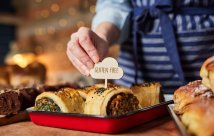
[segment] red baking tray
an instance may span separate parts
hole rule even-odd
[[[69,129],[93,132],[102,133],[117,133],[119,132],[133,127],[153,120],[168,114],[167,107],[167,105],[172,103],[174,101],[167,101],[153,106],[141,109],[137,111],[122,115],[118,116],[101,116],[82,114],[66,113],[52,112],[36,111],[31,108],[27,109],[28,112],[32,121],[33,122],[38,125]]]

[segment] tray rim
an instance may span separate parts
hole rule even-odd
[[[175,123],[177,128],[178,128],[179,131],[182,136],[190,136],[187,131],[187,130],[183,124],[178,116],[174,111],[173,109],[174,105],[175,104],[170,104],[168,105],[167,105],[169,113],[170,113],[170,115],[173,119],[174,123]]]
[[[166,106],[173,103],[173,100],[169,100],[171,101],[162,102],[158,104],[151,106],[147,107],[131,112],[130,112],[126,114],[115,116],[106,116],[94,115],[88,114],[74,113],[70,113],[54,112],[38,111],[36,111],[33,109],[34,107],[27,108],[26,111],[30,113],[48,114],[51,115],[61,115],[65,116],[80,117],[98,118],[101,119],[118,119],[127,117],[138,113],[142,112],[158,107],[166,105]]]

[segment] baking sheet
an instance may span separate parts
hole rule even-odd
[[[31,119],[34,123],[39,125],[46,126],[62,128],[85,131],[101,133],[117,133],[119,132],[133,127],[153,120],[159,118],[168,114],[167,107],[167,105],[172,103],[174,101],[166,101],[168,102],[163,102],[157,105],[152,106],[141,109],[127,114],[116,116],[104,116],[90,115],[84,114],[68,113],[50,112],[36,111],[32,108],[26,109],[29,113]]]
[[[183,136],[190,136],[187,132],[186,128],[185,127],[178,116],[176,114],[173,109],[174,105],[175,104],[169,104],[168,107],[169,112],[174,121],[176,125],[179,130],[180,134]]]

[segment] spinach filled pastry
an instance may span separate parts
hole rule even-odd
[[[130,89],[118,86],[109,86],[108,88],[104,88],[104,85],[98,85],[94,87],[94,89],[91,88],[90,92],[88,92],[87,99],[86,97],[84,112],[85,114],[89,114],[105,116],[113,116],[118,115],[125,114],[129,112],[135,111],[135,110],[139,109],[139,102],[137,98],[138,97],[135,97]]]
[[[84,105],[84,100],[76,90],[72,88],[64,88],[57,92],[45,92],[37,96],[35,104],[35,110],[42,111],[58,112],[71,113],[83,113]]]

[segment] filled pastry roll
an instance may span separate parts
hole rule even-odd
[[[156,82],[150,82],[152,83],[147,83],[137,84],[132,86],[131,89],[134,94],[138,99],[141,106],[142,107],[146,107],[158,104],[162,102],[163,101],[164,101],[163,95],[161,93],[161,87],[160,83]]]
[[[119,115],[128,113],[129,112],[139,109],[139,102],[137,98],[138,97],[135,97],[130,89],[125,88],[117,86],[105,88],[99,85],[99,87],[95,87],[95,89],[90,91],[87,96],[85,103],[84,113],[87,114],[99,115],[106,116],[106,115],[111,116]]]
[[[73,113],[83,113],[84,105],[84,101],[82,97],[80,95],[75,89],[69,88],[64,88],[57,92],[45,92],[37,96],[35,104],[35,110],[42,111],[58,112]]]

